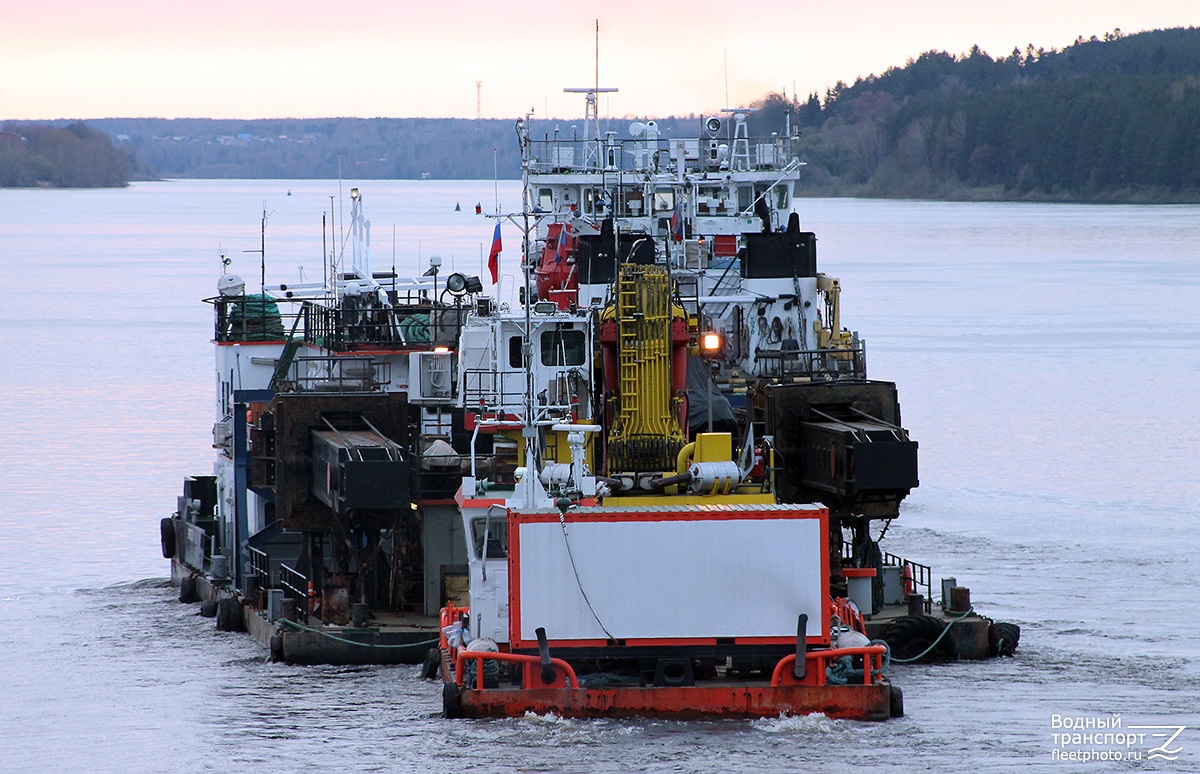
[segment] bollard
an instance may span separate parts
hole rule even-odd
[[[267,598],[267,603],[268,619],[273,623],[282,617],[283,603],[283,598],[284,592],[280,589],[269,589],[266,594]]]
[[[250,573],[245,576],[243,580],[243,598],[247,600],[256,608],[261,608],[260,591],[261,588],[260,577],[257,573]]]
[[[971,607],[969,588],[965,587],[954,586],[950,589],[951,611],[961,613],[968,611]]]
[[[229,579],[229,561],[227,556],[217,554],[210,557],[210,577],[215,581],[223,581]]]
[[[918,616],[923,615],[925,611],[924,598],[922,594],[918,593],[913,593],[906,596],[907,604],[907,614],[910,616]]]
[[[355,628],[362,628],[368,626],[369,614],[369,605],[366,603],[354,603],[351,608],[351,625]]]

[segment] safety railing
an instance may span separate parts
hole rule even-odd
[[[280,564],[278,578],[278,586],[283,589],[294,602],[296,618],[306,624],[313,611],[313,591],[312,584],[306,576],[286,564]]]
[[[272,581],[270,575],[270,564],[268,555],[263,551],[252,546],[247,548],[249,559],[249,563],[250,573],[258,576],[260,585],[264,588],[270,588]]]
[[[281,310],[280,304],[290,303],[289,299],[278,299],[268,294],[247,294],[242,296],[226,297],[221,296],[205,300],[214,305],[215,323],[214,339],[219,342],[281,341],[287,339],[301,311],[292,306],[286,311]]]
[[[459,388],[463,396],[464,405],[478,408],[488,414],[504,412],[516,414],[523,413],[525,405],[526,377],[524,371],[518,368],[506,369],[489,369],[469,368],[463,370]],[[579,395],[571,386],[580,367],[574,366],[535,366],[535,382],[548,386],[536,394],[534,407],[538,418],[550,416],[560,417],[579,410],[579,400],[587,400],[587,395]]]
[[[286,378],[280,387],[292,391],[333,393],[378,392],[391,382],[391,362],[375,359],[370,355],[336,356],[299,356],[293,359]]]
[[[354,296],[346,296],[335,306],[310,299],[279,298],[266,293],[205,299],[214,306],[215,324],[214,338],[219,342],[283,341],[295,334],[306,343],[336,351],[349,351],[362,346],[391,347],[421,350],[441,346],[456,347],[469,307],[457,302],[451,305],[421,301],[406,303],[402,299],[393,304],[366,301]]]
[[[455,659],[455,681],[460,688],[464,685],[465,662],[469,660],[475,661],[475,690],[484,690],[485,675],[482,663],[486,660],[510,663],[517,663],[529,666],[544,666],[541,657],[529,654],[519,654],[484,651],[470,651],[460,648]],[[562,659],[551,657],[549,661],[550,666],[563,675],[567,687],[578,688],[580,684],[572,666]]]
[[[866,378],[866,361],[865,346],[860,346],[851,348],[804,350],[798,349],[758,350],[753,354],[758,364],[758,375],[769,378],[824,377],[841,377]]]
[[[819,670],[817,674],[818,684],[824,684],[826,668],[830,662],[846,656],[860,656],[863,661],[863,685],[870,685],[874,682],[873,677],[874,672],[882,672],[882,660],[887,650],[886,645],[869,645],[861,647],[841,648],[809,651],[805,654],[806,669],[814,667]],[[772,674],[771,687],[799,684],[800,680],[795,678],[793,669],[797,658],[796,654],[789,654],[778,662]]]
[[[716,137],[667,137],[624,139],[583,139],[579,138],[530,140],[528,169],[535,173],[597,171],[632,173],[636,172],[676,170],[682,163],[688,170],[735,171],[780,169],[786,166],[792,155],[788,138],[779,136],[742,138]]]
[[[452,457],[422,456],[419,461],[419,470],[417,476],[417,497],[424,500],[452,499],[461,485],[463,475],[469,474],[470,454],[456,455]],[[496,455],[475,455],[476,477],[482,479],[490,478],[496,471]]]
[[[883,557],[884,566],[902,567],[902,581],[904,585],[904,592],[906,596],[911,593],[923,593],[926,612],[931,611],[932,599],[932,570],[929,566],[909,560],[886,551]]]
[[[335,351],[350,351],[362,345],[385,346],[408,349],[430,349],[436,346],[456,346],[468,309],[460,305],[449,306],[433,304],[392,305],[368,304],[346,296],[337,308],[312,301],[305,302],[302,311],[305,342]]]
[[[839,597],[830,599],[830,607],[831,617],[836,617],[839,623],[859,632],[865,634],[865,625],[859,611],[852,605],[848,599]]]
[[[454,658],[457,652],[457,647],[451,644],[448,639],[448,630],[457,623],[464,627],[469,615],[470,607],[459,607],[450,602],[440,610],[439,633],[440,647]]]
[[[485,410],[511,406],[523,407],[526,384],[526,378],[524,372],[518,370],[502,371],[491,369],[464,369],[460,387],[465,405],[475,407],[482,406]]]

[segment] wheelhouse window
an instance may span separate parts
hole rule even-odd
[[[544,332],[541,336],[541,363],[545,366],[575,366],[582,365],[586,359],[586,340],[584,331],[570,328],[563,328]]]
[[[738,186],[737,190],[738,204],[738,210],[743,211],[750,209],[754,199],[754,189],[750,186]]]
[[[507,518],[503,515],[495,515],[476,519],[471,522],[473,548],[475,556],[482,559],[505,558],[507,554]]]
[[[783,184],[775,185],[773,190],[775,198],[775,209],[780,212],[787,212],[790,204],[789,199],[789,191],[787,186]]]
[[[523,368],[522,345],[522,336],[511,336],[508,340],[508,359],[510,368]]]

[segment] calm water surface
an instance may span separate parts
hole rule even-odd
[[[0,327],[6,409],[0,433],[0,732],[5,740],[0,771],[31,771],[806,771],[819,769],[1151,771],[1200,770],[1200,634],[1192,591],[1200,566],[1200,208],[807,200],[799,208],[806,228],[818,232],[821,269],[843,280],[843,320],[867,339],[872,377],[898,381],[905,423],[921,444],[921,484],[887,534],[886,546],[970,587],[977,609],[1023,626],[1018,657],[990,662],[891,668],[891,677],[905,690],[907,717],[881,725],[797,717],[753,722],[573,721],[549,718],[484,721],[442,721],[437,688],[416,678],[416,668],[300,668],[268,663],[247,636],[219,633],[165,585],[156,521],[172,511],[182,475],[209,470],[212,412],[211,309],[198,300],[213,295],[223,248],[251,286],[257,276],[260,211],[267,209],[268,283],[321,276],[321,216],[339,190],[336,181],[202,181],[140,184],[118,191],[0,191]],[[456,269],[478,274],[492,225],[473,214],[475,202],[515,209],[520,192],[509,183],[413,181],[364,183],[376,267],[418,274],[435,252]],[[1184,726],[1176,760],[1056,762],[1053,717],[1111,717],[1128,724]],[[514,267],[518,232],[508,228],[504,261]],[[1064,750],[1125,749],[1082,744]]]

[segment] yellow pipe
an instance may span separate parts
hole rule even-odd
[[[694,452],[696,446],[696,442],[691,442],[682,447],[677,457],[677,463],[676,474],[683,474],[688,468],[687,462]]]

